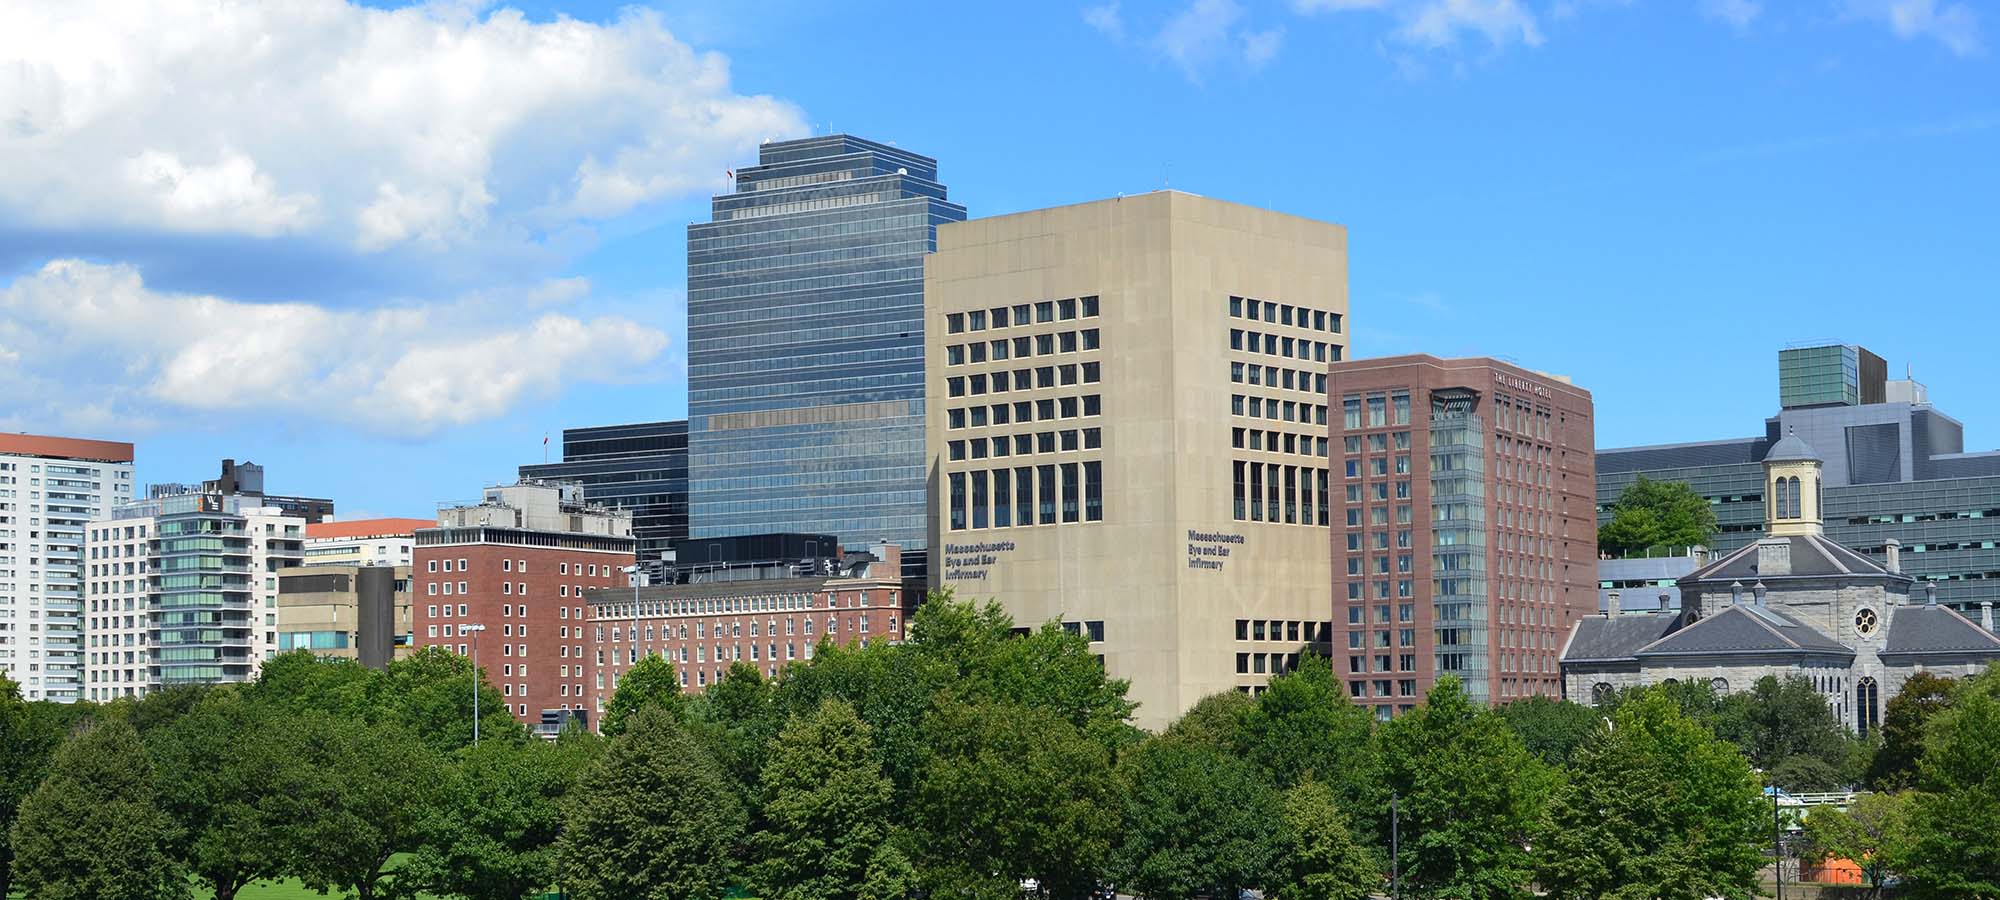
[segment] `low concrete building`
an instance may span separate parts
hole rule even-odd
[[[348,564],[301,567],[280,572],[277,617],[279,651],[306,649],[326,658],[354,659],[371,668],[385,668],[391,659],[408,656],[412,649],[411,567]]]
[[[1766,536],[1678,579],[1682,609],[1628,612],[1618,595],[1610,596],[1606,612],[1577,621],[1561,656],[1565,693],[1569,698],[1598,702],[1614,690],[1653,683],[1703,681],[1722,691],[1744,691],[1766,675],[1808,677],[1843,724],[1863,735],[1879,725],[1886,704],[1918,670],[1954,678],[1975,675],[2000,658],[2000,636],[1995,636],[1991,603],[1983,604],[1979,622],[1937,603],[1936,582],[1918,583],[1901,569],[1900,547],[1891,540],[1882,565],[1827,538],[1822,525],[1819,457],[1803,439],[1789,434],[1764,455]]]

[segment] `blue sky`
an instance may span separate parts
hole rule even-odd
[[[845,130],[936,156],[951,195],[976,217],[1171,186],[1347,225],[1354,353],[1492,354],[1573,377],[1596,395],[1600,447],[1750,435],[1775,408],[1775,352],[1787,343],[1823,339],[1862,343],[1929,384],[1936,405],[1967,423],[1968,450],[2000,447],[2000,416],[1988,391],[2000,292],[2000,12],[1950,0],[1630,0],[1345,0],[853,5],[767,0],[723,4],[455,3],[362,9],[331,0],[247,6],[196,0],[146,10],[108,1],[34,9],[0,41],[0,429],[137,440],[142,481],[199,480],[225,455],[266,464],[273,490],[334,497],[348,513],[424,515],[542,458],[542,437],[567,427],[683,415],[684,229],[763,138]]]

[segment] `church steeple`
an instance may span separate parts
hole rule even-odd
[[[1766,534],[1772,536],[1819,535],[1823,534],[1821,475],[1822,459],[1794,432],[1788,432],[1785,437],[1772,446],[1763,461],[1765,470]]]

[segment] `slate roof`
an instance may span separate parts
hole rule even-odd
[[[1763,458],[1764,462],[1813,460],[1814,461],[1824,461],[1811,446],[1793,432],[1789,432],[1775,444],[1769,450]]]
[[[1726,607],[1716,614],[1697,621],[1638,650],[1633,655],[1641,659],[1654,656],[1742,652],[1809,653],[1854,656],[1852,649],[1799,622],[1780,609],[1746,603]]]
[[[1909,581],[1911,576],[1891,574],[1878,563],[1821,535],[1794,535],[1783,538],[1790,542],[1791,577],[1828,576],[1872,576]],[[1758,542],[1753,542],[1683,577],[1679,583],[1684,585],[1690,582],[1744,582],[1746,599],[1754,582],[1787,576],[1763,575],[1758,572]]]
[[[1990,653],[2000,659],[2000,638],[1948,607],[1929,605],[1916,606],[1899,606],[1892,610],[1883,655],[1937,653]]]
[[[1578,620],[1561,658],[1565,662],[1615,660],[1634,660],[1636,651],[1675,630],[1683,620],[1682,616],[1651,613],[1626,613],[1616,616],[1584,616]]]

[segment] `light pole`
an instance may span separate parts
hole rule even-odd
[[[461,633],[472,632],[472,661],[473,743],[477,746],[480,736],[480,722],[479,699],[480,677],[477,659],[478,635],[488,627],[483,624],[462,624],[459,629]]]
[[[1779,791],[1775,785],[1771,788],[1772,800],[1774,832],[1774,867],[1776,896],[1777,900],[1784,900],[1784,870],[1782,840],[1783,832],[1779,801]]]

